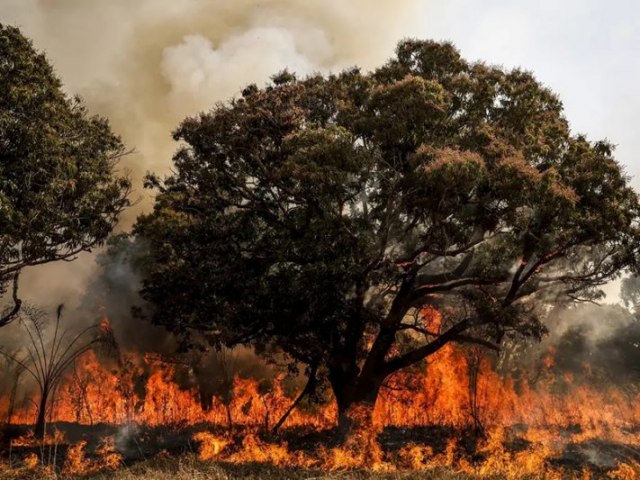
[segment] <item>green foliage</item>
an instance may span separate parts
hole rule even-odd
[[[409,40],[399,44],[396,57],[370,75],[354,70],[335,75],[297,80],[285,71],[266,89],[246,88],[242,97],[183,122],[173,135],[183,144],[174,157],[175,172],[163,181],[151,177],[148,183],[159,188],[154,212],[139,218],[135,231],[150,247],[142,295],[153,304],[153,320],[188,338],[190,332],[201,332],[213,345],[251,344],[260,351],[284,350],[292,360],[321,366],[343,406],[358,400],[358,391],[375,393],[386,376],[423,359],[450,341],[497,344],[507,335],[542,336],[545,305],[568,299],[594,299],[600,287],[633,262],[638,242],[638,200],[606,142],[593,143],[570,133],[559,99],[527,73],[467,63],[450,44]],[[424,317],[425,306],[441,311],[442,323]]]
[[[106,119],[89,115],[79,98],[68,98],[53,70],[44,55],[35,51],[31,43],[14,27],[0,25],[0,146],[0,290],[3,294],[12,278],[17,288],[17,276],[24,267],[63,259],[67,259],[104,241],[114,226],[120,213],[128,204],[127,195],[131,187],[128,179],[115,175],[116,162],[125,152],[120,138],[113,133]],[[10,315],[0,321],[0,326],[9,320]],[[16,290],[14,300],[18,303]]]

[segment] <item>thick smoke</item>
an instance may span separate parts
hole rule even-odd
[[[127,212],[120,226],[124,231],[130,227],[139,213],[150,208],[152,197],[141,187],[141,178],[149,170],[163,175],[168,171],[174,147],[170,134],[184,117],[206,109],[237,94],[248,82],[262,84],[273,74],[285,68],[302,75],[318,72],[336,71],[354,65],[371,68],[381,63],[392,54],[395,43],[403,37],[418,35],[418,24],[423,21],[427,0],[392,2],[385,0],[232,0],[91,0],[1,0],[0,5],[0,22],[18,25],[34,42],[38,49],[45,50],[70,93],[83,95],[91,111],[107,116],[115,129],[136,152],[121,162],[121,170],[129,171],[134,180],[136,205]],[[27,300],[42,305],[54,305],[63,302],[70,308],[77,307],[91,277],[97,274],[92,255],[84,255],[76,262],[35,268],[25,272],[22,281],[22,294]]]

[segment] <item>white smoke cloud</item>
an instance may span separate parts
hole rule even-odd
[[[320,65],[312,60],[313,56],[309,55],[297,44],[295,36],[291,31],[278,27],[258,27],[229,38],[216,48],[209,39],[201,35],[187,35],[179,45],[167,47],[163,52],[162,65],[163,75],[170,84],[169,103],[173,110],[186,114],[202,108],[203,103],[211,105],[215,100],[226,99],[237,94],[242,87],[229,82],[228,78],[243,78],[245,83],[260,83],[274,73],[274,66],[281,65],[301,75],[306,75],[320,69]],[[321,50],[319,58],[329,53],[329,47],[325,35],[320,31],[315,31],[317,42],[314,46],[317,53]]]

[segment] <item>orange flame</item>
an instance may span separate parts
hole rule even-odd
[[[176,367],[162,362],[152,356],[124,355],[122,368],[111,368],[100,362],[92,352],[87,353],[67,375],[51,408],[50,421],[89,424],[105,423],[115,425],[131,422],[152,426],[161,425],[207,424],[220,430],[227,428],[229,419],[246,434],[240,438],[201,431],[193,438],[200,444],[200,459],[234,462],[261,462],[335,471],[365,467],[371,470],[388,471],[400,468],[418,470],[439,466],[482,475],[500,473],[509,478],[520,478],[544,471],[549,478],[561,478],[565,472],[549,463],[563,445],[596,439],[640,446],[640,407],[628,393],[617,387],[597,388],[581,383],[571,376],[541,375],[537,383],[519,382],[498,374],[487,356],[482,356],[476,365],[479,371],[475,384],[470,373],[474,364],[467,350],[449,344],[427,360],[422,371],[399,372],[387,381],[373,410],[371,429],[359,428],[339,447],[318,449],[314,452],[292,451],[285,442],[264,441],[258,433],[270,428],[289,407],[293,399],[286,395],[282,376],[276,376],[268,390],[258,380],[236,377],[233,382],[233,395],[226,402],[216,399],[211,406],[204,406],[197,388],[181,388],[176,381]],[[469,458],[455,435],[448,439],[445,449],[437,454],[431,446],[407,444],[395,452],[385,452],[376,439],[382,427],[446,426],[458,431],[474,427],[478,422],[485,428],[486,437],[477,450],[481,460]],[[63,471],[70,474],[117,468],[123,460],[111,441],[106,441],[90,458],[85,453],[86,444],[81,442],[69,448]],[[337,421],[337,406],[332,402],[296,409],[287,420],[286,426],[317,430],[331,428]],[[29,424],[35,420],[35,402],[30,399],[14,409],[12,424]],[[631,461],[619,465],[611,474],[615,478],[640,478],[640,465]],[[531,446],[516,453],[508,448],[512,427],[517,425],[522,431],[521,437]],[[424,329],[440,329],[440,316],[434,311],[424,311],[421,316]],[[549,351],[542,361],[547,372],[554,367],[554,351]],[[13,441],[14,446],[34,444],[34,438],[26,436]],[[0,415],[9,407],[8,399],[0,399]],[[25,460],[26,466],[38,464],[30,457]],[[371,413],[354,411],[354,417]],[[581,477],[590,478],[586,469]]]

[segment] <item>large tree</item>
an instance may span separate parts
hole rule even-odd
[[[466,62],[451,44],[408,40],[399,44],[395,57],[371,74],[357,70],[300,80],[284,71],[267,88],[247,87],[241,97],[183,122],[173,135],[183,144],[174,157],[174,172],[164,180],[149,176],[149,184],[159,189],[153,213],[140,217],[135,231],[150,247],[142,294],[152,305],[153,320],[183,335],[199,331],[214,345],[249,344],[262,352],[285,351],[293,361],[307,365],[309,374],[327,379],[335,395],[342,425],[368,418],[383,382],[395,372],[421,361],[450,342],[471,342],[495,348],[508,336],[542,336],[547,306],[563,300],[592,300],[600,294],[598,288],[632,263],[638,243],[638,200],[606,142],[589,142],[584,136],[571,134],[559,99],[529,73]]]
[[[80,99],[68,97],[44,54],[37,52],[30,41],[16,28],[0,24],[0,295],[10,291],[12,304],[0,317],[0,326],[9,323],[19,311],[21,302],[18,296],[18,280],[20,272],[26,267],[59,260],[68,260],[104,241],[115,225],[119,215],[128,204],[129,180],[116,174],[116,163],[124,153],[123,144],[104,118],[89,116]]]

